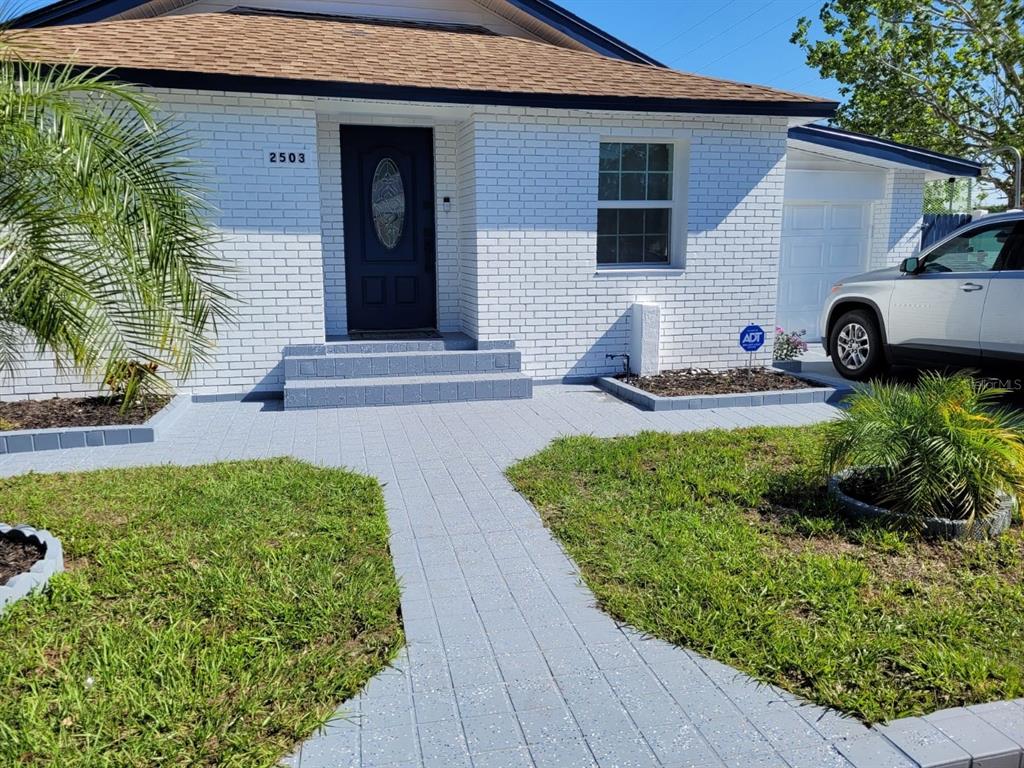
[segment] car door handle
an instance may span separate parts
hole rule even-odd
[[[965,292],[970,292],[982,290],[983,286],[976,283],[968,282],[961,285],[960,289]]]

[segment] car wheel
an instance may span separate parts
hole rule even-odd
[[[855,310],[843,314],[833,326],[829,340],[829,350],[833,365],[843,377],[854,380],[865,380],[882,369],[885,362],[881,336],[876,321],[867,311]]]

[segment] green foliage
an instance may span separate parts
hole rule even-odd
[[[140,395],[164,389],[166,384],[158,375],[158,367],[154,362],[144,363],[136,361],[112,361],[107,367],[107,374],[104,382],[112,398],[121,399],[121,413],[126,413]]]
[[[961,178],[953,181],[941,180],[926,182],[923,188],[923,199],[922,212],[944,214],[948,213],[969,214],[976,208],[973,194],[974,180]]]
[[[782,327],[776,327],[773,348],[773,361],[784,361],[795,360],[808,351],[808,345],[804,338],[807,330],[793,331],[786,332]]]
[[[215,258],[199,176],[184,157],[192,145],[170,120],[156,117],[153,104],[126,85],[110,82],[99,72],[45,67],[17,59],[16,32],[0,35],[0,367],[14,367],[26,333],[38,351],[52,351],[60,366],[103,381],[128,359],[156,365],[184,377],[210,353],[218,323],[230,317],[228,294],[220,284],[226,270]]]
[[[824,705],[833,706],[871,722],[1024,695],[1024,659],[1019,650],[1024,627],[1024,533],[1018,525],[996,542],[928,543],[907,532],[883,531],[874,526],[852,527],[829,511],[820,464],[822,429],[771,429],[652,434],[606,440],[589,437],[566,438],[509,469],[509,476],[572,556],[604,610],[641,631],[699,652]]]
[[[15,511],[14,520],[51,530],[64,543],[67,572],[54,578],[45,593],[14,604],[0,616],[0,765],[93,768],[138,766],[272,766],[392,660],[402,642],[398,587],[389,553],[389,533],[380,486],[368,477],[287,460],[271,460],[182,468],[166,467],[56,475],[27,475],[0,481],[0,506]]]
[[[819,14],[826,37],[818,41],[810,38],[811,21],[802,17],[792,39],[807,52],[807,61],[825,77],[838,79],[844,101],[835,120],[840,126],[952,154],[973,157],[996,145],[1024,146],[1024,0],[826,0]],[[1005,154],[990,158],[999,171],[990,179],[1007,194],[1011,188],[1011,164]]]
[[[1024,495],[1024,419],[1019,414],[994,407],[998,397],[1005,392],[963,374],[947,376],[926,372],[915,387],[874,381],[846,400],[849,406],[841,418],[826,427],[825,460],[831,471],[849,467],[870,467],[877,473],[879,501],[890,510],[917,517],[940,516],[955,519],[971,519],[995,509],[999,492]]]

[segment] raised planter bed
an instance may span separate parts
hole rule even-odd
[[[54,573],[61,572],[64,568],[62,547],[59,541],[46,530],[38,530],[27,525],[15,526],[0,524],[0,539],[15,544],[26,544],[35,549],[41,550],[41,556],[25,570],[7,579],[5,583],[0,583],[0,612],[12,603],[25,597],[43,587]]]
[[[933,539],[976,539],[999,535],[1009,529],[1016,501],[1008,496],[1003,496],[998,507],[988,515],[971,521],[951,519],[942,517],[929,517],[922,520],[859,500],[844,491],[843,483],[859,474],[857,469],[846,469],[829,478],[829,492],[844,513],[853,519],[889,521],[906,526],[921,526],[923,536]]]
[[[686,410],[790,404],[806,404],[820,402],[836,403],[853,390],[828,384],[823,386],[821,380],[812,375],[803,374],[795,375],[769,369],[775,375],[798,379],[802,383],[798,388],[756,391],[721,393],[712,392],[686,395],[665,395],[652,393],[619,378],[605,377],[598,379],[597,385],[606,392],[646,410],[655,411]],[[763,377],[758,377],[758,381],[764,381]]]
[[[177,395],[166,405],[142,424],[122,424],[80,427],[59,427],[35,429],[0,431],[0,454],[75,448],[121,445],[152,442],[158,438],[160,432],[177,418],[191,402],[190,395]]]

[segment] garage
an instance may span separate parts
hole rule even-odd
[[[870,202],[823,202],[787,202],[784,211],[776,324],[788,331],[806,330],[810,339],[816,338],[819,313],[832,284],[845,276],[864,271],[867,264],[870,242]]]
[[[809,342],[819,338],[818,325],[820,312],[832,284],[844,277],[867,270],[871,264],[872,236],[872,220],[875,204],[885,193],[886,172],[868,166],[791,149],[788,157],[777,298],[776,325],[788,331],[806,330]]]
[[[917,252],[920,247],[923,186],[926,182],[978,176],[983,166],[978,163],[824,125],[813,124],[791,127],[787,144],[783,223],[781,236],[775,324],[789,331],[807,330],[807,341],[817,341],[820,333],[818,326],[820,311],[833,283],[847,276],[874,269],[893,266]]]

